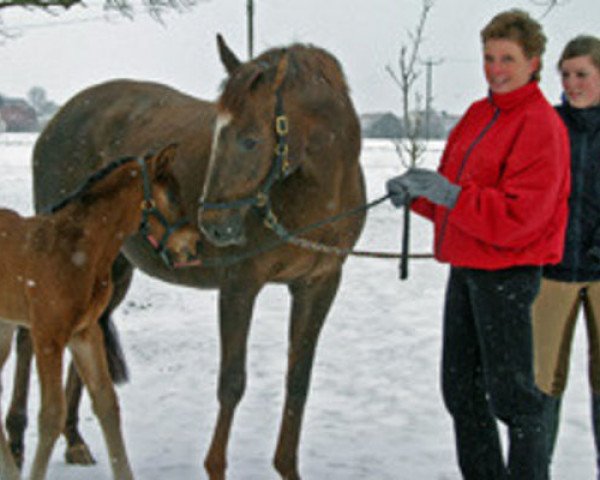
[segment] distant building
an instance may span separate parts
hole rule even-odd
[[[24,99],[0,97],[0,131],[3,127],[5,132],[32,132],[39,131],[39,124],[36,113],[32,106]]]
[[[403,134],[402,121],[394,114],[390,112],[384,112],[382,113],[368,113],[360,116],[361,130],[362,136],[366,138],[400,138]]]
[[[391,112],[386,112],[382,113],[368,113],[360,116],[361,130],[363,138],[401,138],[404,136],[403,123],[401,119]],[[460,118],[459,116],[450,114],[444,111],[440,112],[434,110],[430,112],[428,129],[430,139],[446,139],[453,128]],[[418,116],[421,123],[422,136],[425,137],[425,111],[411,112],[413,122]]]

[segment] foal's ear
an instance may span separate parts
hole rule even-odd
[[[162,149],[155,157],[153,161],[153,170],[155,178],[159,178],[166,173],[167,170],[170,169],[170,165],[174,160],[178,144],[172,143]]]
[[[225,41],[221,35],[217,33],[217,40],[219,55],[222,63],[225,67],[230,76],[241,64],[241,62],[231,49],[226,45]]]

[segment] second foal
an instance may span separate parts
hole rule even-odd
[[[87,387],[106,442],[114,479],[129,480],[133,478],[122,435],[118,402],[109,373],[100,328],[97,321],[112,295],[111,267],[125,239],[141,230],[153,248],[158,251],[170,265],[193,262],[197,253],[198,231],[186,222],[180,200],[178,184],[170,169],[176,147],[168,146],[157,155],[141,158],[123,158],[112,163],[94,175],[77,191],[52,209],[51,213],[24,218],[12,210],[0,209],[0,370],[10,351],[14,329],[19,325],[29,328],[32,337],[41,391],[41,407],[38,420],[39,438],[30,476],[31,480],[42,480],[45,476],[53,447],[64,426],[66,409],[62,378],[63,351],[68,347],[81,377]],[[20,474],[9,448],[4,431],[0,428],[0,479],[17,480]]]

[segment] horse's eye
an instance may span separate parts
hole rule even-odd
[[[258,140],[254,138],[250,137],[245,137],[240,140],[241,147],[246,151],[250,151],[254,149],[258,143]]]
[[[177,194],[173,190],[169,189],[167,191],[167,196],[169,203],[178,205],[177,204],[179,203],[179,199]]]

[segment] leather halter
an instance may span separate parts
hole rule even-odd
[[[288,118],[284,111],[282,91],[282,86],[287,66],[287,54],[280,61],[277,69],[275,94],[274,127],[276,142],[272,164],[270,169],[264,181],[255,193],[247,197],[235,200],[223,202],[207,202],[200,199],[198,207],[202,210],[228,210],[237,209],[247,206],[254,207],[262,218],[266,226],[272,229],[276,219],[271,207],[270,193],[273,186],[276,182],[288,177],[293,171],[289,161],[289,147],[287,138],[289,130]]]
[[[173,268],[174,264],[172,256],[167,246],[168,238],[178,230],[189,223],[187,219],[181,218],[172,224],[168,221],[161,211],[157,208],[156,203],[152,196],[152,186],[146,166],[146,157],[138,157],[136,160],[141,167],[143,188],[143,193],[144,197],[141,204],[142,216],[140,230],[146,240],[160,257],[165,265],[169,268]],[[149,219],[153,215],[161,224],[166,229],[160,241],[156,239],[150,230]]]

